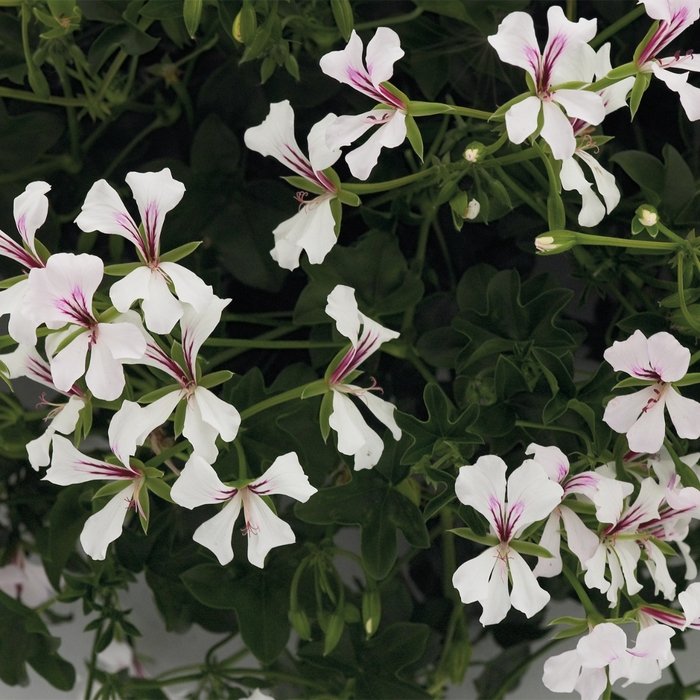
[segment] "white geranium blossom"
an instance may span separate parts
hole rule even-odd
[[[136,224],[116,191],[104,180],[97,181],[89,191],[81,211],[75,222],[84,232],[96,231],[123,236],[135,245],[143,264],[112,285],[110,295],[113,305],[123,314],[140,298],[146,326],[154,333],[163,334],[169,333],[182,315],[181,302],[187,302],[201,312],[209,305],[214,292],[196,274],[179,264],[161,260],[160,239],[165,215],[179,203],[185,191],[184,185],[173,178],[168,167],[158,172],[128,172],[126,179],[136,201],[142,221],[141,228]],[[174,287],[178,300],[170,293],[169,284]]]
[[[638,329],[631,337],[624,341],[617,341],[605,351],[604,357],[612,366],[615,371],[623,371],[636,378],[651,381],[650,385],[634,393],[613,398],[606,406],[603,420],[618,433],[626,433],[630,449],[636,452],[655,453],[662,447],[665,431],[664,410],[666,406],[679,437],[693,439],[700,437],[700,402],[682,397],[672,384],[684,377],[689,367],[690,353],[671,334],[664,332],[656,333],[647,339]]]
[[[405,121],[407,105],[381,84],[391,79],[394,63],[404,55],[398,35],[391,28],[379,27],[367,46],[366,57],[363,63],[363,42],[354,30],[345,49],[328,53],[321,58],[320,67],[325,74],[355,89],[380,103],[380,107],[361,114],[338,117],[328,128],[326,135],[327,146],[333,150],[349,145],[374,126],[380,127],[364,144],[347,154],[345,158],[352,174],[359,179],[366,180],[377,162],[381,149],[397,147],[405,140],[407,132]]]
[[[308,138],[308,159],[301,151],[294,136],[294,112],[288,100],[271,104],[269,114],[261,125],[246,130],[244,140],[247,147],[265,156],[271,156],[307,180],[320,191],[313,199],[307,200],[304,193],[298,193],[299,211],[295,216],[279,224],[274,230],[275,245],[271,252],[272,258],[283,268],[291,270],[298,268],[301,252],[305,250],[311,264],[321,264],[336,242],[335,223],[330,203],[337,195],[336,187],[323,172],[337,161],[341,154],[339,149],[330,150],[326,145],[326,130],[336,117],[331,113],[311,128]]]
[[[171,491],[173,501],[189,509],[208,504],[224,504],[223,509],[215,516],[198,527],[192,539],[213,551],[222,565],[229,563],[234,557],[231,542],[235,522],[242,507],[244,511],[245,526],[243,531],[248,536],[248,558],[251,564],[263,569],[266,555],[273,547],[295,543],[295,536],[290,526],[276,515],[261,497],[273,494],[283,494],[304,503],[318,490],[310,485],[295,453],[291,452],[277,458],[262,476],[243,486],[228,486],[220,481],[214,469],[199,456],[191,456]]]
[[[461,467],[455,485],[457,497],[464,504],[472,507],[488,519],[492,534],[498,538],[499,544],[489,548],[475,558],[464,563],[454,573],[452,582],[459,592],[462,602],[466,604],[479,601],[484,609],[479,621],[484,625],[498,623],[505,617],[511,605],[530,617],[543,608],[549,600],[549,594],[541,588],[522,556],[510,546],[511,541],[518,538],[529,525],[548,517],[561,501],[563,494],[562,487],[550,479],[542,466],[532,460],[527,460],[506,479],[506,464],[499,456],[481,456],[475,464]]]
[[[326,313],[335,320],[337,330],[351,341],[351,347],[335,369],[328,381],[332,394],[333,411],[329,419],[330,426],[338,433],[338,449],[341,453],[354,456],[354,466],[356,470],[370,468],[377,464],[383,450],[383,442],[377,433],[367,425],[360,412],[350,399],[349,394],[361,400],[375,417],[390,429],[395,440],[401,439],[401,432],[393,415],[396,406],[371,394],[372,387],[367,389],[345,382],[364,360],[376,351],[382,343],[399,337],[399,333],[383,327],[359,311],[353,289],[344,285],[337,285],[327,297]]]

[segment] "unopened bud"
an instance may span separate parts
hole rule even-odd
[[[642,207],[642,209],[639,214],[639,219],[641,223],[645,226],[649,227],[654,226],[658,223],[658,213]]]
[[[535,246],[538,252],[546,254],[559,253],[563,252],[573,247],[576,243],[576,233],[562,230],[540,235],[535,240]]]
[[[658,232],[659,216],[656,208],[648,204],[644,204],[637,209],[631,223],[631,231],[634,236],[644,231],[655,238]]]
[[[463,156],[467,161],[472,163],[477,162],[479,154],[479,149],[475,148],[468,148],[464,150]]]
[[[232,30],[232,35],[235,40],[239,43],[243,43],[243,37],[241,31],[241,16],[242,12],[239,12],[236,16],[233,23]]]
[[[475,199],[469,200],[468,206],[463,216],[466,220],[472,220],[476,218],[479,214],[481,207],[480,203]]]

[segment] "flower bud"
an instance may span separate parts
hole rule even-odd
[[[577,242],[575,233],[570,231],[560,230],[539,235],[535,240],[535,246],[538,252],[545,254],[554,254],[563,252],[573,247]]]
[[[472,220],[476,218],[479,214],[481,207],[480,203],[475,199],[469,201],[466,211],[462,217],[468,220]]]
[[[635,217],[631,223],[632,234],[635,235],[645,230],[654,238],[658,232],[659,216],[656,208],[648,204],[644,204],[637,209],[635,213]]]
[[[651,211],[650,209],[642,208],[639,214],[640,221],[643,225],[648,227],[656,225],[658,221],[658,213],[655,211]]]
[[[483,156],[485,147],[482,143],[478,142],[472,142],[468,144],[463,153],[463,156],[465,160],[471,163],[475,163]]]

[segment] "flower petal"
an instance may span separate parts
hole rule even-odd
[[[544,121],[540,135],[549,145],[551,149],[553,157],[558,160],[563,160],[571,157],[575,151],[576,141],[571,123],[560,107],[556,103],[543,101],[542,106]]]
[[[204,505],[221,503],[232,499],[237,493],[236,489],[225,485],[219,478],[212,466],[196,455],[192,455],[172,487],[171,496],[174,502],[183,507],[190,509]]]
[[[561,501],[564,493],[561,485],[549,479],[542,466],[532,460],[525,460],[522,465],[513,471],[508,479],[507,485],[508,519],[514,537],[518,537],[525,528],[536,521],[545,519]]]
[[[310,483],[299,462],[298,457],[294,451],[276,458],[272,465],[266,470],[264,474],[249,485],[249,490],[260,496],[271,494],[283,494],[304,503],[317,491]]]
[[[463,603],[467,604],[486,599],[489,591],[489,580],[498,559],[498,547],[491,547],[480,554],[476,557],[465,562],[457,568],[452,578],[453,585],[457,590]]]
[[[700,404],[696,401],[682,396],[676,391],[674,387],[668,386],[664,394],[669,414],[679,437],[689,439],[695,439],[700,437]]]
[[[533,573],[520,554],[511,549],[508,554],[509,568],[512,579],[512,590],[510,596],[512,606],[524,613],[529,618],[544,608],[550,600],[550,595],[540,587]]]
[[[525,69],[536,81],[540,67],[540,51],[535,32],[533,18],[526,12],[512,12],[505,17],[498,27],[497,34],[489,36],[487,40],[496,51],[501,61]]]
[[[333,412],[329,418],[329,425],[336,431],[338,438],[338,451],[344,454],[354,456],[354,470],[370,468],[377,464],[383,451],[383,442],[376,432],[367,425],[359,410],[355,406],[349,398],[339,391],[333,389]]]
[[[573,157],[562,161],[560,176],[562,188],[568,191],[575,190],[582,196],[582,206],[578,218],[578,223],[582,226],[590,227],[596,225],[605,217],[606,209],[592,189],[591,185],[585,178],[583,171]]]
[[[378,160],[380,152],[383,147],[392,148],[401,145],[406,138],[407,132],[405,121],[405,116],[403,112],[394,110],[393,112],[366,142],[346,155],[345,160],[353,176],[361,180],[367,179]],[[374,110],[375,114],[380,110]]]
[[[295,535],[288,523],[279,518],[260,497],[256,495],[249,489],[242,489],[241,493],[244,505],[246,522],[246,534],[248,538],[248,559],[251,564],[260,568],[264,568],[264,561],[266,556],[272,548],[294,543]]]
[[[501,519],[501,511],[504,506],[506,491],[506,464],[501,458],[493,455],[482,455],[474,465],[467,465],[460,468],[455,484],[455,489],[458,499],[464,504],[472,507],[487,518],[494,531],[498,532],[498,523]]]
[[[88,556],[95,560],[105,560],[107,547],[121,535],[124,520],[134,497],[136,483],[131,483],[126,488],[115,495],[101,510],[94,514],[86,521],[80,536],[81,545]]]
[[[35,232],[46,221],[49,203],[46,194],[52,187],[47,183],[40,180],[29,184],[21,195],[14,199],[13,212],[18,231],[26,245],[33,253],[35,258],[39,259],[35,246]]]
[[[225,565],[232,561],[234,555],[231,542],[235,523],[241,508],[242,502],[240,494],[236,494],[219,513],[199,526],[193,535],[193,540],[207,548],[215,554],[221,565]]]
[[[520,144],[529,136],[537,130],[539,116],[543,103],[539,97],[531,96],[515,104],[506,112],[505,121],[509,140],[516,144]]]

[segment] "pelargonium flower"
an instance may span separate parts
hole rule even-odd
[[[274,229],[275,245],[270,255],[283,268],[291,270],[298,268],[302,250],[306,251],[311,264],[321,264],[336,242],[335,225],[331,202],[337,195],[337,188],[323,172],[337,161],[341,154],[339,150],[330,150],[326,145],[326,129],[335,119],[335,115],[330,114],[311,128],[308,138],[309,157],[304,156],[297,144],[294,133],[294,112],[289,101],[271,104],[269,114],[261,125],[246,130],[244,140],[247,147],[265,156],[272,156],[308,181],[309,185],[317,196],[310,200],[304,198],[305,193],[298,193],[300,204],[298,214],[280,224]]]
[[[700,3],[696,0],[638,0],[643,4],[648,15],[659,22],[657,29],[640,52],[636,62],[642,72],[651,72],[671,89],[679,94],[681,103],[689,119],[693,121],[700,119],[700,89],[688,83],[689,71],[700,72],[700,62],[691,51],[684,53],[678,52],[673,56],[658,59],[657,54],[683,31],[700,17]],[[674,72],[668,69],[685,69],[685,72]]]
[[[136,224],[116,191],[104,180],[97,181],[89,191],[75,223],[85,232],[98,231],[122,236],[134,244],[143,264],[110,287],[110,297],[116,309],[122,313],[127,311],[140,298],[146,326],[154,333],[167,334],[183,314],[180,302],[186,302],[200,312],[208,306],[213,294],[212,288],[204,283],[196,274],[179,264],[161,260],[160,239],[165,215],[179,203],[185,191],[184,185],[173,178],[168,167],[158,172],[128,172],[126,179],[136,201],[142,221],[141,227]],[[171,282],[179,299],[173,296],[169,288]]]
[[[651,684],[661,677],[662,670],[675,661],[671,648],[670,638],[675,634],[674,630],[664,625],[653,625],[638,631],[635,647],[628,650],[626,633],[613,623],[602,623],[595,626],[589,635],[579,640],[576,649],[548,658],[544,665],[543,684],[552,692],[579,692],[583,700],[598,700],[607,687],[608,679],[611,684],[622,678],[626,678],[623,688],[633,683]]]
[[[171,391],[144,408],[131,401],[125,401],[110,423],[110,444],[114,453],[123,461],[134,455],[137,446],[142,444],[152,431],[166,421],[181,401],[186,401],[183,434],[191,443],[195,454],[210,462],[214,462],[218,454],[215,442],[218,435],[226,442],[234,440],[240,425],[240,415],[235,407],[219,398],[205,387],[198,384],[197,355],[203,343],[218,324],[223,310],[231,300],[213,296],[210,305],[200,314],[191,305],[183,304],[183,315],[180,321],[184,367],[170,357],[152,339],[146,340],[146,350],[140,363],[156,367],[177,381]]]
[[[214,469],[203,459],[195,455],[191,456],[181,474],[171,489],[171,498],[178,504],[189,509],[208,504],[224,504],[223,509],[216,515],[199,526],[193,536],[193,540],[213,551],[222,565],[229,563],[234,557],[231,541],[234,525],[242,507],[244,511],[245,526],[243,532],[248,536],[248,558],[251,564],[263,569],[266,555],[273,547],[295,543],[295,536],[290,526],[275,514],[262,497],[274,494],[283,494],[304,503],[318,490],[310,485],[295,453],[291,452],[277,458],[261,477],[238,486],[227,485],[221,482]]]
[[[689,367],[690,353],[671,334],[664,332],[656,333],[647,339],[639,329],[631,337],[624,341],[617,341],[605,351],[604,357],[612,366],[615,371],[623,371],[638,379],[650,381],[649,386],[635,393],[613,398],[606,406],[603,419],[610,427],[620,433],[626,433],[630,449],[642,453],[655,453],[662,447],[665,432],[664,407],[667,407],[674,427],[681,438],[695,439],[700,437],[700,403],[681,396],[672,384],[685,376]]]
[[[124,389],[125,383],[122,361],[140,359],[145,352],[146,343],[140,330],[130,323],[114,323],[99,322],[93,312],[92,299],[102,279],[104,267],[99,257],[87,254],[76,255],[67,253],[51,255],[45,268],[32,268],[29,277],[29,288],[25,297],[25,313],[29,319],[37,323],[45,323],[49,329],[62,331],[47,338],[46,351],[49,356],[53,383],[59,391],[67,392],[84,373],[88,387],[97,398],[110,401],[118,398]],[[89,352],[90,358],[87,373],[84,366]],[[69,341],[65,347],[58,349],[62,341]]]
[[[0,589],[8,595],[19,600],[27,607],[34,608],[53,598],[57,594],[48,579],[43,564],[35,564],[27,559],[21,544],[8,564],[0,568]]]
[[[373,429],[368,426],[360,412],[347,395],[354,396],[361,400],[374,415],[390,429],[395,440],[401,439],[401,431],[393,416],[395,406],[375,396],[371,392],[375,387],[367,389],[345,382],[354,378],[357,367],[385,342],[399,337],[399,333],[383,327],[359,311],[353,289],[344,285],[337,285],[327,297],[326,313],[335,320],[337,330],[351,341],[351,346],[327,380],[332,393],[332,403],[333,411],[329,419],[330,427],[336,431],[338,436],[338,450],[343,454],[354,456],[354,466],[356,470],[370,468],[377,464],[383,450],[383,441]]]
[[[475,558],[464,563],[454,573],[452,581],[464,604],[479,601],[484,609],[479,621],[484,625],[498,623],[505,617],[511,605],[530,617],[547,605],[550,595],[538,585],[535,577],[522,556],[511,547],[511,542],[519,537],[528,526],[547,517],[560,504],[563,494],[562,487],[550,479],[542,466],[532,460],[527,460],[506,479],[506,464],[500,457],[488,455],[479,458],[475,464],[461,467],[455,485],[455,491],[460,502],[474,508],[488,520],[492,534],[498,538],[499,544],[489,548]],[[509,579],[513,584],[509,593]]]
[[[536,93],[511,106],[505,115],[506,127],[509,139],[518,145],[537,130],[541,112],[543,123],[540,134],[550,147],[554,158],[560,160],[572,157],[577,145],[573,128],[567,116],[595,125],[603,121],[606,112],[601,95],[584,90],[556,89],[556,85],[573,81],[588,82],[595,62],[595,51],[587,44],[596,34],[596,20],[580,19],[576,24],[567,20],[561,7],[554,5],[547,12],[549,35],[543,55],[540,52],[531,16],[523,12],[514,12],[505,17],[498,28],[497,34],[487,37],[502,61],[525,69],[534,81]]]
[[[23,193],[14,200],[13,212],[17,228],[25,246],[20,245],[0,230],[0,255],[13,259],[26,269],[42,268],[46,265],[36,250],[35,235],[37,229],[42,226],[47,217],[49,203],[46,194],[51,188],[47,182],[37,181],[29,184]],[[19,343],[32,346],[36,344],[36,328],[38,324],[25,316],[22,312],[23,302],[29,287],[27,278],[17,282],[6,290],[0,291],[0,316],[10,314],[8,329],[10,336]]]
[[[133,507],[141,517],[146,517],[139,499],[145,483],[145,473],[128,465],[116,465],[84,455],[75,448],[70,441],[56,434],[53,439],[53,451],[51,467],[47,470],[44,479],[52,483],[63,486],[97,480],[123,481],[124,486],[102,509],[88,518],[80,535],[80,541],[85,551],[93,560],[104,560],[109,544],[118,538],[122,531],[123,522],[129,509]]]
[[[380,127],[364,144],[347,154],[345,159],[352,174],[359,179],[366,180],[377,162],[382,147],[392,148],[400,145],[406,138],[406,104],[381,84],[391,79],[394,63],[404,55],[398,35],[391,28],[379,27],[367,46],[366,55],[366,68],[362,58],[363,42],[354,30],[345,49],[328,53],[321,58],[320,67],[325,74],[352,87],[380,103],[378,107],[365,113],[338,117],[326,132],[326,144],[333,150],[349,145],[374,126]]]
[[[53,404],[53,408],[46,419],[49,423],[43,435],[27,443],[26,447],[29,461],[32,467],[38,471],[39,467],[49,466],[50,461],[49,450],[53,436],[56,432],[67,435],[74,431],[78,421],[80,412],[84,409],[87,404],[86,398],[78,386],[74,384],[70,389],[62,393],[69,397],[66,404]],[[9,372],[8,379],[14,379],[20,377],[27,377],[52,389],[58,391],[53,383],[50,366],[39,354],[34,346],[19,345],[17,349],[12,353],[0,356],[0,360],[5,364]],[[42,401],[45,405],[49,402]]]
[[[572,123],[574,134],[578,139],[576,149],[572,158],[564,159],[561,166],[560,178],[563,190],[576,190],[582,197],[582,206],[578,218],[578,224],[588,227],[597,225],[603,218],[606,212],[610,213],[619,203],[620,193],[616,185],[614,176],[602,167],[588,151],[592,149],[597,150],[597,145],[588,133],[591,129],[591,124],[576,118]],[[603,102],[606,115],[626,106],[626,97],[634,83],[634,77],[628,77],[599,92]],[[596,54],[595,73],[589,76],[589,81],[606,76],[612,69],[610,61],[610,44],[606,42]],[[577,158],[581,160],[591,171],[598,192],[602,198],[602,202],[587,179]]]

